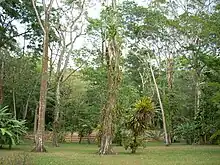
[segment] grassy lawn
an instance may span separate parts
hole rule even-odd
[[[162,143],[148,143],[148,146],[144,149],[139,149],[137,154],[132,155],[121,147],[114,147],[114,149],[117,153],[116,155],[100,156],[96,154],[98,149],[96,145],[78,144],[61,144],[61,147],[55,148],[48,144],[47,147],[48,153],[33,153],[29,152],[33,146],[29,144],[26,144],[18,146],[11,151],[7,150],[0,150],[0,157],[8,158],[12,155],[20,153],[24,153],[29,155],[27,159],[33,163],[30,164],[43,165],[220,165],[220,146],[194,146],[175,144],[166,148]]]

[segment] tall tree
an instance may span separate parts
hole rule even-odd
[[[117,5],[116,0],[113,0],[110,2],[107,1],[105,5],[106,7],[106,20],[105,24],[107,25],[106,34],[107,34],[105,40],[106,50],[105,55],[107,67],[107,78],[108,76],[107,85],[107,99],[105,104],[102,110],[101,119],[101,142],[99,152],[102,155],[109,154],[113,153],[112,147],[113,131],[114,133],[113,125],[116,107],[117,101],[117,94],[120,82],[121,77],[120,76],[120,66],[121,46],[119,34],[119,17],[117,9]]]
[[[0,76],[0,107],[1,109],[1,105],[3,104],[3,94],[4,96],[3,91],[3,82],[4,68],[4,61],[1,60],[0,63],[1,67]]]
[[[39,13],[37,10],[36,5],[36,1],[34,0],[32,0],[33,5],[35,12],[37,16],[38,21],[42,29],[44,34],[43,43],[43,47],[42,66],[41,78],[40,95],[39,105],[38,114],[38,120],[37,133],[35,147],[33,150],[33,151],[40,152],[45,152],[46,150],[44,146],[44,139],[45,121],[46,101],[47,93],[48,72],[48,58],[49,38],[49,19],[51,8],[52,8],[53,0],[50,0],[48,6],[45,1],[43,1],[44,17],[44,23],[40,18]]]
[[[57,68],[55,77],[56,98],[54,115],[53,128],[53,145],[57,147],[59,146],[58,143],[58,134],[59,128],[58,130],[59,125],[60,109],[61,89],[64,75],[67,70],[68,65],[73,51],[74,45],[78,38],[83,35],[83,28],[84,24],[79,22],[83,22],[83,16],[85,16],[85,6],[86,0],[81,0],[83,1],[77,1],[77,3],[72,2],[67,4],[71,7],[67,10],[62,10],[67,6],[57,6],[61,9],[58,9],[57,13],[59,18],[58,19],[60,22],[54,27],[56,32],[59,39],[58,51],[59,55],[57,66]],[[62,22],[62,18],[66,18],[66,24]],[[66,81],[70,76],[66,76],[68,77],[64,80]],[[78,7],[74,7],[75,5]]]

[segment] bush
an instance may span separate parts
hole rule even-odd
[[[136,151],[140,146],[144,148],[146,147],[146,142],[144,136],[140,135],[138,136],[134,136],[133,132],[130,130],[125,130],[123,131],[122,132],[122,143],[125,149],[126,150],[131,149],[131,153],[136,153]]]
[[[153,103],[151,99],[147,97],[144,97],[136,103],[135,108],[132,113],[133,114],[128,115],[126,120],[124,121],[128,121],[125,124],[125,129],[122,134],[123,134],[123,145],[127,151],[127,149],[131,149],[131,152],[134,154],[139,146],[143,146],[144,147],[146,142],[145,141],[144,134],[147,129],[151,119],[153,117],[154,111],[154,107]]]
[[[2,145],[9,145],[9,147],[10,149],[12,145],[19,144],[21,140],[21,136],[25,134],[27,129],[25,126],[25,122],[24,120],[20,121],[16,120],[12,118],[10,113],[7,113],[7,107],[3,107],[5,108],[0,109],[0,147],[2,147]]]
[[[217,143],[219,146],[220,144],[220,130],[218,130],[210,137],[210,141]]]
[[[181,124],[176,127],[176,129],[174,129],[174,134],[177,138],[186,140],[187,145],[188,144],[192,144],[195,140],[196,142],[196,138],[198,134],[197,125],[195,122],[186,122],[188,123]]]

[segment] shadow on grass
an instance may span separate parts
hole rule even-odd
[[[10,149],[9,147],[3,146],[0,150],[1,151],[23,151],[25,149],[21,146],[22,147],[15,146],[17,147],[13,147]]]

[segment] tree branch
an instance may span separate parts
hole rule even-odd
[[[81,12],[79,14],[73,21],[71,26],[73,26],[76,22],[81,16],[82,15],[84,10],[85,0],[83,0]]]
[[[77,71],[78,71],[78,69],[82,68],[82,66],[86,63],[82,63],[79,67],[72,71],[62,82],[63,83],[67,80]]]
[[[35,13],[37,17],[37,19],[45,35],[46,32],[41,20],[38,12],[36,6],[35,0],[32,0],[33,8],[34,6]]]
[[[46,12],[48,15],[52,7],[52,5],[54,1],[55,0],[50,0],[50,2],[46,10]]]

